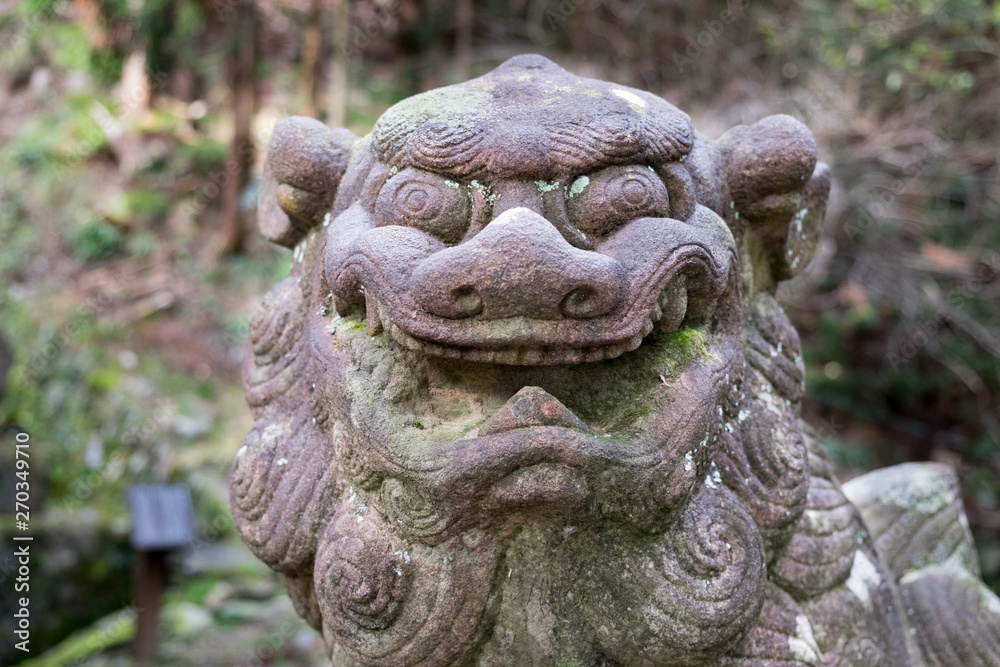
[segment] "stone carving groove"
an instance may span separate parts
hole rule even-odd
[[[838,485],[820,441],[799,418],[805,373],[797,334],[773,296],[775,287],[804,268],[815,249],[831,180],[807,128],[789,116],[772,116],[711,141],[694,130],[687,115],[650,93],[572,75],[541,56],[519,56],[479,79],[412,97],[389,109],[366,138],[298,117],[277,124],[263,176],[259,211],[262,234],[293,251],[291,276],[272,289],[252,323],[243,379],[255,422],[236,458],[231,479],[232,516],[253,553],[282,575],[298,612],[322,633],[337,667],[537,665],[617,666],[1000,665],[1000,602],[980,581],[953,476],[938,467],[915,463]]]

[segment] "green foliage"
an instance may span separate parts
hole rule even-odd
[[[166,593],[165,600],[167,604],[179,602],[190,602],[201,605],[211,591],[218,583],[225,581],[225,577],[217,573],[206,573],[190,580],[183,580],[181,586],[172,589]]]
[[[90,110],[99,102],[90,95],[66,96],[63,104],[49,112],[38,115],[27,121],[20,131],[7,145],[0,148],[0,163],[30,173],[35,177],[39,175],[50,177],[62,170],[75,168],[107,147],[107,138],[90,114]]]
[[[90,46],[81,26],[73,23],[54,23],[47,27],[48,36],[58,47],[52,50],[54,64],[67,70],[86,70],[90,67],[92,54]]]
[[[127,227],[156,225],[161,222],[168,213],[171,201],[166,194],[153,190],[141,188],[120,192],[103,207],[102,211],[106,219],[113,224]]]
[[[18,424],[27,431],[39,446],[32,451],[39,456],[38,474],[49,480],[49,496],[54,499],[79,496],[75,483],[86,478],[84,459],[86,444],[91,435],[105,439],[105,453],[113,452],[115,441],[112,436],[125,423],[127,400],[117,391],[116,372],[106,351],[109,332],[98,325],[90,311],[78,310],[59,323],[37,321],[38,315],[20,302],[8,299],[2,306],[6,336],[15,348],[15,366],[9,378],[7,391],[0,406],[0,424]],[[116,497],[107,507],[117,507],[120,503]],[[91,488],[84,499],[91,499]]]
[[[175,56],[179,58],[181,62],[189,63],[197,59],[197,52],[193,50],[186,51],[180,48],[176,48],[182,40],[196,38],[204,32],[206,19],[205,10],[202,4],[193,0],[182,0],[179,4],[175,30],[176,40],[173,52]]]
[[[28,171],[41,171],[53,167],[56,161],[56,146],[55,137],[51,132],[46,136],[29,131],[17,135],[5,148],[3,152],[5,157],[16,167]]]
[[[972,55],[989,51],[992,37],[1000,24],[993,9],[986,3],[973,0],[910,0],[902,3],[885,0],[857,0],[853,3],[807,0],[792,9],[786,6],[780,11],[761,12],[758,27],[766,38],[772,54],[798,64],[818,63],[880,88],[882,94],[868,97],[871,102],[888,102],[894,94],[902,92],[917,98],[924,90],[947,88],[961,95],[970,94],[976,85],[977,60]]]
[[[36,226],[23,223],[27,218],[26,211],[19,196],[14,192],[6,192],[0,188],[0,283],[13,284],[14,278],[21,270],[31,256],[37,244],[38,236]]]
[[[62,667],[66,665],[76,664],[97,653],[127,642],[135,635],[137,613],[133,608],[126,608],[113,613],[101,619],[91,626],[74,634],[56,646],[37,657],[22,663],[23,667]]]
[[[180,145],[175,152],[175,159],[182,170],[186,164],[188,170],[203,177],[224,166],[228,151],[228,145],[208,137],[200,137],[193,143]]]
[[[150,233],[141,233],[129,238],[127,246],[127,251],[130,255],[139,257],[153,254],[159,246],[159,239],[154,235]]]
[[[170,205],[170,200],[166,194],[154,190],[144,189],[127,190],[125,194],[128,202],[129,208],[138,215],[147,216],[153,221],[160,220],[167,212]]]
[[[126,57],[124,53],[112,51],[95,51],[91,53],[89,65],[90,72],[104,85],[112,85],[121,79],[122,71]]]
[[[22,14],[26,16],[37,17],[43,17],[49,14],[53,11],[60,0],[27,0],[20,3],[19,9]]]
[[[845,442],[835,439],[830,439],[825,442],[829,456],[834,463],[849,469],[858,470],[864,470],[871,467],[872,462],[872,450],[867,446],[849,442]]]
[[[108,258],[118,252],[123,245],[124,235],[118,228],[104,220],[92,220],[71,231],[69,239],[75,256],[88,261],[94,261]]]

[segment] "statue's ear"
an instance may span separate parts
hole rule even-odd
[[[308,231],[320,223],[331,208],[340,183],[348,165],[351,147],[358,138],[346,129],[331,129],[314,119],[303,117],[288,117],[276,123],[263,169],[258,209],[259,226],[263,235],[274,243],[287,247],[294,247]]]
[[[768,116],[751,126],[736,126],[718,140],[722,152],[726,179],[730,190],[730,205],[739,215],[743,230],[757,239],[769,260],[773,278],[778,281],[791,278],[804,268],[812,257],[819,239],[830,187],[830,172],[826,164],[817,162],[817,150],[815,140],[807,127],[789,115]]]

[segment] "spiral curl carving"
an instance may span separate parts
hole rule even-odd
[[[243,379],[248,403],[258,418],[266,405],[281,400],[287,400],[297,383],[301,382],[304,369],[302,365],[304,343],[303,332],[303,317],[305,306],[301,291],[291,277],[276,285],[266,296],[251,320],[249,327],[249,348],[243,365]]]
[[[318,534],[333,512],[332,500],[339,494],[339,480],[332,462],[334,445],[312,422],[307,407],[303,405],[290,422],[274,420],[266,417],[259,420],[246,438],[237,456],[230,479],[230,501],[234,522],[241,536],[253,553],[273,569],[286,574],[295,574],[309,569],[316,549]]]
[[[408,544],[395,535],[379,511],[354,496],[341,506],[325,532],[315,562],[314,579],[323,623],[343,650],[361,665],[417,665],[429,667],[451,665],[475,645],[484,629],[483,618],[489,597],[492,578],[500,552],[491,539],[465,540],[457,538],[436,547]]]
[[[595,628],[602,652],[622,664],[710,665],[753,625],[763,604],[765,573],[762,539],[751,517],[736,496],[726,488],[703,486],[671,530],[637,549],[605,543],[590,564],[599,575],[592,579],[589,594],[600,627]]]
[[[438,539],[454,521],[454,517],[413,487],[395,478],[383,480],[381,491],[382,502],[391,521],[395,522],[404,534],[424,543],[433,544],[443,540]]]

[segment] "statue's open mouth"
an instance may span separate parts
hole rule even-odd
[[[573,247],[543,218],[524,208],[506,211],[469,242],[449,248],[412,227],[387,226],[362,231],[342,258],[327,258],[335,294],[363,292],[369,331],[386,331],[400,345],[429,354],[473,361],[518,365],[572,364],[612,359],[637,348],[654,329],[668,332],[705,321],[729,285],[734,261],[732,242],[724,223],[708,209],[701,208],[688,222],[664,218],[644,218],[633,221],[589,251]],[[525,265],[516,272],[507,268],[519,259]]]
[[[581,363],[615,358],[638,347],[644,338],[658,325],[665,331],[675,331],[688,313],[688,294],[685,274],[677,266],[662,290],[639,296],[634,306],[617,318],[610,318],[599,328],[593,326],[583,327],[576,321],[540,321],[522,317],[476,322],[463,321],[453,324],[430,321],[418,322],[419,318],[393,317],[394,313],[405,312],[391,296],[384,301],[381,297],[367,298],[367,316],[370,327],[383,328],[399,343],[407,348],[439,356],[485,362],[518,365],[539,365]],[[584,339],[602,341],[595,344],[573,346],[574,341]],[[429,330],[432,338],[421,338],[418,334]],[[440,335],[442,328],[447,334],[447,338]],[[498,331],[504,332],[504,337],[496,336]]]

